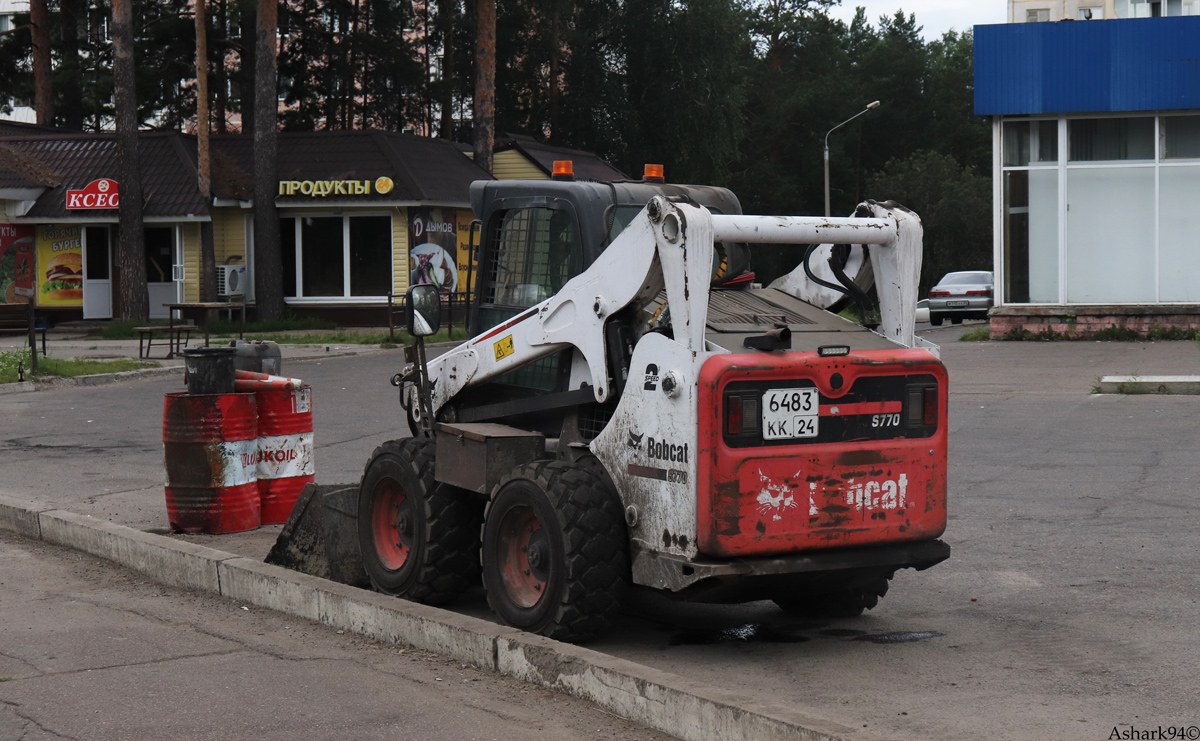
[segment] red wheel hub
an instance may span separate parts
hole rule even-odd
[[[499,527],[497,546],[502,581],[509,598],[520,607],[529,608],[537,604],[546,592],[546,585],[549,578],[551,557],[548,537],[533,509],[526,506],[516,506],[505,513]]]
[[[392,479],[383,479],[376,486],[371,525],[376,552],[384,567],[390,570],[398,570],[404,566],[408,558],[412,544],[412,537],[415,526],[412,502],[406,496],[399,482]]]

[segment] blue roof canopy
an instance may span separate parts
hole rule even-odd
[[[979,115],[1011,115],[1194,109],[1200,108],[1200,16],[991,25],[974,26],[975,113]]]

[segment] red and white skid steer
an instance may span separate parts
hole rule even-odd
[[[947,374],[934,348],[913,335],[913,320],[921,258],[921,220],[901,207],[866,201],[850,219],[744,216],[727,189],[639,182],[613,184],[569,181],[476,182],[471,198],[483,230],[470,316],[474,338],[428,362],[418,338],[406,370],[394,378],[414,436],[379,446],[367,465],[358,493],[358,534],[365,570],[376,590],[441,605],[481,580],[498,619],[509,625],[563,640],[582,641],[604,630],[618,610],[621,591],[628,583],[665,591],[678,599],[714,602],[771,600],[792,614],[854,615],[874,606],[898,568],[925,569],[949,557],[949,546],[938,539],[946,526]],[[812,244],[802,268],[765,289],[745,280],[747,243]],[[412,287],[406,303],[410,330],[418,337],[437,331],[442,303],[435,286]],[[824,309],[843,293],[862,300],[874,279],[878,332]],[[810,258],[823,252],[830,259],[815,271]]]

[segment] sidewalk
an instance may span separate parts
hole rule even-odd
[[[151,738],[166,741],[242,738],[284,741],[290,739],[421,739],[427,741],[467,739],[627,739],[665,741],[671,737],[614,716],[589,703],[420,650],[405,649],[237,601],[166,586],[96,557],[0,532],[0,595],[0,738],[33,741],[68,738],[100,741]]]

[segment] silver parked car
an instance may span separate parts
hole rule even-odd
[[[960,271],[946,274],[929,292],[929,305],[930,323],[935,326],[941,325],[944,319],[948,318],[955,324],[961,323],[964,318],[984,319],[993,305],[994,286],[992,271]]]

